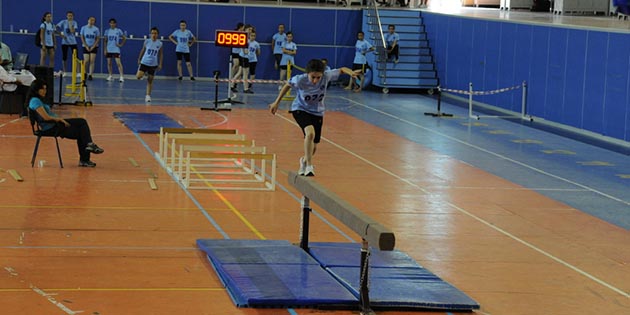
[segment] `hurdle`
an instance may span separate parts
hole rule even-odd
[[[303,195],[302,202],[302,214],[300,232],[300,246],[304,251],[308,252],[309,217],[311,212],[310,201],[314,202],[356,233],[362,237],[362,245],[360,255],[360,291],[359,298],[361,314],[373,314],[370,305],[368,281],[369,283],[369,267],[370,245],[384,251],[390,251],[394,249],[395,245],[395,237],[394,233],[385,227],[316,182],[310,177],[301,176],[291,170],[288,175],[288,182]]]
[[[245,141],[245,135],[238,135],[235,130],[223,131],[220,129],[198,129],[194,132],[189,132],[196,129],[174,128],[175,132],[165,132],[164,129],[171,129],[169,128],[161,128],[159,138],[159,150],[157,153],[158,159],[163,163],[166,168],[171,162],[170,168],[174,167],[176,147],[176,142],[184,140],[190,140],[189,144],[205,144],[204,141],[213,141],[215,144],[236,145],[228,142],[233,141]],[[189,130],[185,132],[176,131],[180,129]],[[169,153],[169,148],[171,149]]]
[[[250,175],[256,173],[256,159],[249,159],[249,163],[250,167],[245,166],[242,159],[218,158],[195,158],[188,153],[195,152],[224,153],[251,153],[266,154],[266,147],[247,146],[233,147],[219,146],[197,145],[179,145],[179,153],[177,157],[177,167],[173,167],[173,172],[176,178],[183,178],[184,168],[195,168],[195,173],[203,175]],[[265,172],[266,163],[262,163],[261,168],[261,173]],[[193,159],[205,163],[197,164],[192,164]],[[230,171],[228,170],[236,168],[243,171]],[[220,170],[203,171],[207,168]]]
[[[276,171],[276,155],[264,153],[249,153],[245,151],[253,148],[229,148],[235,152],[218,152],[186,151],[186,157],[183,166],[183,173],[180,169],[180,176],[180,180],[187,189],[237,190],[271,191],[275,191]],[[199,178],[195,179],[191,179],[191,172],[194,168],[190,162],[192,158],[215,159],[230,159],[251,160],[250,168],[253,179],[241,178],[234,178],[234,175],[242,175],[239,173],[218,172],[220,176],[212,177],[206,177],[202,176],[203,173],[195,171]],[[271,175],[267,181],[266,164],[270,162]],[[261,164],[260,171],[255,171],[256,167],[255,161],[260,161]],[[192,184],[200,182],[206,185],[200,186],[196,186]],[[237,152],[242,150],[246,152]],[[208,151],[208,148],[203,149]]]
[[[162,159],[166,158],[165,150],[167,150],[168,140],[167,141],[168,134],[212,134],[238,134],[238,131],[235,129],[213,129],[191,128],[167,128],[161,127],[159,135],[159,157]]]

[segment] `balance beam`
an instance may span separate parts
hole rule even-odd
[[[368,216],[335,194],[314,181],[312,177],[301,176],[291,170],[288,175],[288,182],[306,197],[318,205],[351,229],[369,243],[381,250],[392,251],[395,246],[395,237],[393,232]]]

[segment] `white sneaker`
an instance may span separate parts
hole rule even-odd
[[[305,168],[304,172],[304,176],[315,176],[314,171],[314,166],[312,165],[306,165]]]
[[[106,80],[107,81],[112,81],[112,79],[113,79],[111,75],[107,77]]]
[[[304,157],[301,157],[299,161],[300,163],[299,169],[298,171],[298,175],[302,176],[305,175],[306,163]]]
[[[122,76],[119,78],[119,82],[122,82],[120,83],[124,82],[124,78]]]
[[[146,95],[145,98],[145,102],[150,103],[151,102],[151,98],[150,95]]]

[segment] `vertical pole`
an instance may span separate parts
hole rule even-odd
[[[363,239],[362,240],[361,256],[360,267],[360,300],[361,314],[373,314],[373,313],[370,307],[369,292],[369,248],[367,240]]]
[[[309,251],[308,242],[309,244],[308,234],[309,236],[309,228],[310,210],[311,212],[310,206],[310,202],[309,197],[303,196],[302,203],[302,208],[300,232],[300,248],[307,252]]]
[[[472,109],[473,103],[473,86],[472,82],[469,82],[469,117],[472,118],[473,118],[473,113]]]
[[[441,94],[439,86],[438,87],[437,104],[437,115],[440,116],[441,112]]]
[[[231,50],[230,53],[229,65],[228,74],[228,78],[227,91],[228,95],[227,99],[230,100],[231,100],[231,96],[232,78],[233,73],[232,75],[233,59],[232,60]]]
[[[214,73],[215,86],[215,90],[214,109],[216,112],[218,109],[218,99],[219,81],[219,73],[218,71]],[[230,63],[230,70],[231,68],[231,61]],[[228,86],[229,88],[229,83]]]
[[[522,111],[521,109],[522,118],[524,118],[526,117],[527,109],[527,85],[526,81],[523,81],[522,86]]]

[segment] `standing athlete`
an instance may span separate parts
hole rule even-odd
[[[174,31],[169,37],[170,41],[176,45],[177,67],[179,77],[177,78],[181,81],[183,77],[182,64],[182,60],[186,61],[186,65],[191,81],[195,80],[192,69],[192,65],[190,60],[190,48],[196,41],[195,37],[190,30],[187,29],[187,24],[185,20],[181,20],[179,29]]]
[[[80,33],[83,45],[83,53],[84,65],[88,74],[87,80],[92,80],[92,76],[94,69],[95,61],[97,53],[100,35],[100,31],[95,25],[96,20],[95,17],[89,17],[88,24],[82,27]],[[88,68],[89,63],[89,70]]]
[[[76,50],[77,54],[77,58],[79,58],[77,47],[76,33],[78,28],[78,23],[74,19],[74,15],[72,11],[68,11],[66,15],[66,19],[61,21],[57,25],[58,29],[62,38],[62,68],[65,73],[68,54],[68,50],[71,49],[71,56]]]
[[[120,58],[121,52],[120,48],[123,46],[126,41],[126,37],[123,31],[117,28],[117,21],[113,18],[109,20],[110,28],[104,32],[104,36],[105,46],[104,54],[107,59],[108,74],[107,81],[111,81],[113,79],[113,75],[112,58],[116,61],[120,75],[119,82],[124,82],[124,73],[122,64]]]

